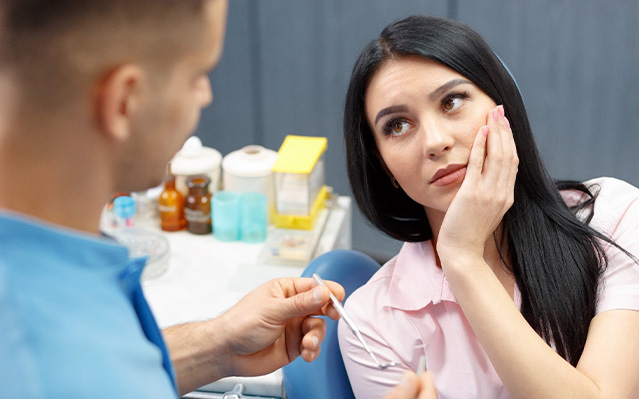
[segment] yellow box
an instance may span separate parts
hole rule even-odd
[[[278,158],[273,166],[275,190],[275,213],[273,219],[275,226],[284,228],[311,229],[315,218],[319,210],[325,207],[327,192],[325,181],[325,167],[324,156],[327,146],[327,139],[323,137],[312,137],[288,135],[284,141],[278,152]]]
[[[314,227],[315,221],[320,210],[326,207],[326,200],[328,196],[328,190],[326,186],[323,186],[317,197],[314,205],[311,210],[310,214],[306,215],[278,214],[276,211],[273,216],[273,222],[276,227],[285,228],[310,230]]]

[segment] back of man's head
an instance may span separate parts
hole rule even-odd
[[[52,109],[56,106],[77,98],[79,93],[90,89],[90,85],[96,78],[121,64],[133,62],[158,71],[166,70],[184,52],[201,41],[202,11],[207,0],[0,0],[0,73],[9,74],[17,83],[21,99],[33,106]]]

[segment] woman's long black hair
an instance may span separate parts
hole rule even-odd
[[[521,312],[530,325],[546,342],[554,344],[559,355],[576,366],[584,348],[590,322],[595,315],[598,281],[607,264],[602,242],[615,243],[589,226],[597,193],[577,182],[554,182],[544,168],[534,140],[522,99],[513,78],[483,39],[469,27],[459,22],[437,17],[413,16],[391,24],[382,31],[380,38],[369,43],[360,56],[353,70],[345,104],[344,127],[348,172],[354,198],[362,212],[372,224],[390,236],[403,241],[418,242],[432,239],[432,234],[423,206],[411,199],[401,188],[396,189],[382,166],[372,133],[365,116],[365,95],[370,79],[386,59],[417,55],[438,62],[456,71],[470,80],[498,104],[503,104],[512,129],[520,162],[514,190],[514,203],[503,218],[505,237],[495,238],[499,249],[506,240],[510,258],[508,268],[512,271],[522,296]],[[583,193],[585,199],[575,208],[569,209],[558,192],[564,189],[575,189]],[[581,209],[587,211],[585,220],[579,220],[574,214]]]

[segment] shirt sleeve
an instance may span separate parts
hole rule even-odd
[[[381,398],[394,388],[400,381],[405,371],[411,370],[400,358],[381,335],[371,321],[380,320],[375,317],[375,310],[371,300],[364,301],[364,297],[370,298],[368,293],[359,296],[357,291],[351,295],[346,303],[347,312],[380,362],[397,362],[398,366],[387,368],[383,370],[379,368],[343,319],[339,320],[338,333],[339,343],[342,356],[355,397],[369,399]]]
[[[639,189],[619,180],[611,179],[606,179],[600,183],[601,190],[596,202],[595,211],[592,226],[605,234],[609,235],[619,246],[629,252],[635,259],[629,256],[617,248],[606,243],[604,247],[608,258],[608,265],[600,280],[596,314],[610,310],[639,310],[639,265],[636,260],[639,256]]]

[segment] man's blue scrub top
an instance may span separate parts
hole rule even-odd
[[[177,398],[174,372],[160,331],[144,297],[139,279],[146,259],[130,259],[126,248],[109,239],[91,236],[0,211],[0,398]]]

